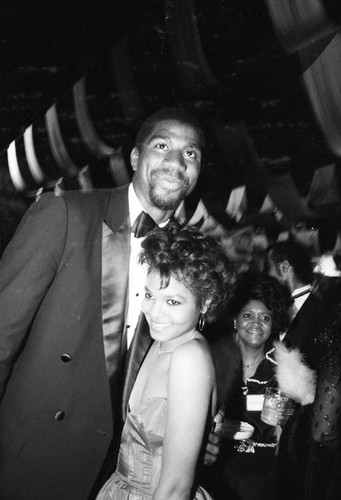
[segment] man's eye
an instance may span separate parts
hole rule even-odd
[[[192,159],[196,159],[197,158],[197,154],[195,150],[187,150],[186,152],[185,150],[185,155],[190,158]]]
[[[151,299],[152,298],[152,294],[148,292],[145,292],[145,298],[147,299]]]
[[[164,143],[158,143],[154,146],[158,149],[162,149],[160,150],[166,149],[167,145]]]

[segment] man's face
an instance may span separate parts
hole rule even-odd
[[[192,127],[173,120],[166,120],[158,123],[139,150],[135,146],[131,153],[131,163],[134,171],[133,182],[136,193],[142,202],[148,207],[157,208],[162,211],[174,211],[185,197],[194,189],[201,169],[202,153],[200,146],[199,136],[196,130]]]

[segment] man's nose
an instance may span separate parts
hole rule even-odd
[[[176,150],[172,150],[167,153],[166,159],[168,164],[177,168],[182,168],[186,169],[186,165],[182,152]]]

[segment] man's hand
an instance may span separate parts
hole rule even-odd
[[[222,406],[217,414],[214,418],[211,432],[209,433],[208,440],[204,457],[204,464],[209,466],[214,464],[216,461],[220,450],[221,430],[224,418],[224,406]]]
[[[216,461],[219,453],[220,447],[220,438],[219,434],[212,432],[210,432],[208,438],[208,442],[206,446],[206,449],[204,457],[204,464],[209,466],[213,465]]]

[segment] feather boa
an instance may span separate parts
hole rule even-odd
[[[288,394],[303,406],[311,403],[314,401],[316,386],[316,373],[305,364],[303,356],[299,349],[288,349],[283,342],[278,341],[274,343],[275,348],[274,357],[277,364],[276,369],[276,376],[278,384],[280,390]]]

